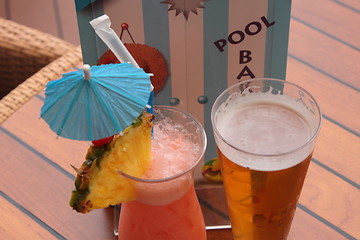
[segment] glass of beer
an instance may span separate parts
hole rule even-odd
[[[287,81],[274,79],[254,79],[235,84],[220,94],[213,105],[211,113],[211,120],[220,161],[223,180],[234,240],[278,240],[287,239],[293,217],[312,155],[316,138],[320,130],[322,119],[320,109],[315,99],[303,88]]]

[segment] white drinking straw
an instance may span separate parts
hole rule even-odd
[[[139,66],[126,48],[123,43],[112,28],[109,26],[111,26],[111,22],[109,18],[106,14],[103,15],[90,21],[91,26],[93,27],[96,33],[112,51],[119,60],[120,62],[125,63],[123,62],[128,62],[137,68],[141,68]]]
[[[111,27],[111,22],[109,18],[106,14],[103,15],[94,19],[89,22],[94,29],[96,33],[104,42],[111,50],[121,63],[128,62],[137,68],[141,68],[139,66],[132,56],[123,43],[112,28]],[[151,83],[151,91],[153,91],[153,86]]]

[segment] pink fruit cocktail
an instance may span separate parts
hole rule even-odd
[[[189,115],[173,108],[165,107],[155,107],[155,117],[154,136],[152,142],[152,163],[143,179],[134,178],[125,174],[134,185],[136,190],[137,200],[122,204],[119,225],[119,240],[182,240],[187,239],[206,240],[206,233],[203,215],[194,189],[193,173],[195,167],[202,157],[206,147],[206,135],[200,123]]]

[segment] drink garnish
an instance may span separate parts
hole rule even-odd
[[[109,142],[115,137],[113,136],[111,136],[106,138],[95,140],[93,140],[92,143],[94,146],[100,146],[104,145]]]
[[[202,168],[201,171],[204,178],[210,181],[215,182],[222,182],[222,177],[220,167],[220,162],[218,158],[213,158],[205,163]]]
[[[135,200],[136,197],[133,185],[123,176],[118,173],[120,171],[135,177],[141,177],[150,165],[151,141],[151,131],[153,124],[153,115],[145,112],[120,134],[116,135],[105,144],[98,146],[94,144],[88,150],[85,161],[79,169],[72,167],[77,171],[77,176],[75,182],[75,188],[72,193],[70,204],[76,212],[85,213],[89,212],[94,209],[105,208],[111,205],[115,205],[127,201]]]

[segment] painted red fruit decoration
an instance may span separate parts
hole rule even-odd
[[[167,62],[165,58],[159,50],[153,47],[143,44],[136,44],[129,30],[129,24],[124,21],[121,25],[121,30],[120,39],[122,39],[123,33],[127,32],[133,43],[124,43],[125,46],[139,66],[147,73],[151,73],[154,74],[150,78],[152,84],[154,88],[154,93],[156,94],[165,86],[168,75]],[[109,48],[98,60],[98,65],[104,64],[117,63],[121,63]]]
[[[130,26],[126,23],[122,23],[121,26],[122,29],[128,29],[129,27]]]
[[[111,136],[109,137],[97,140],[93,140],[92,143],[94,146],[100,146],[104,145],[112,140],[114,136]]]

